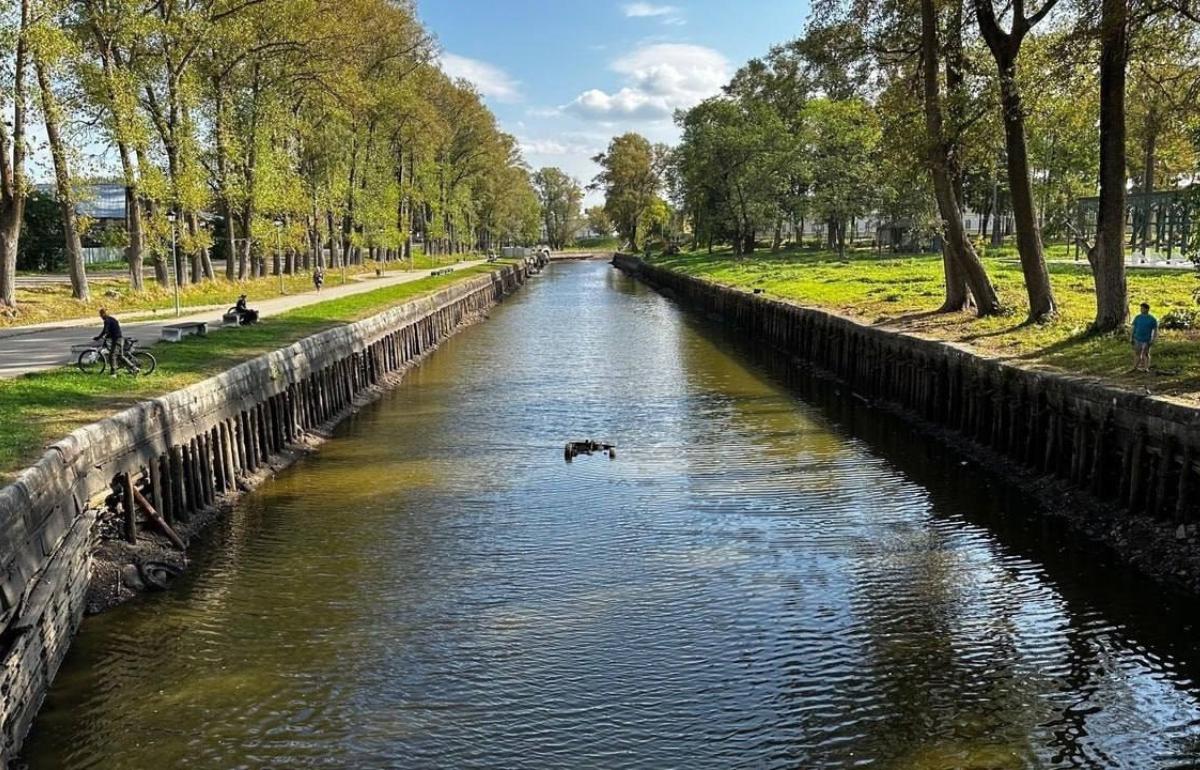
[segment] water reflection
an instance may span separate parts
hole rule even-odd
[[[1200,729],[1190,603],[1153,590],[1074,542],[1018,494],[886,417],[720,332],[602,264],[557,265],[480,324],[451,341],[386,401],[343,426],[339,440],[244,501],[179,589],[87,622],[38,723],[26,757],[33,767],[721,767],[1007,768],[1012,767],[1183,767],[1195,762]],[[574,436],[617,440],[620,459],[561,460],[561,442]]]

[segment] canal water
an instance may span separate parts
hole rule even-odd
[[[30,738],[23,760],[32,768],[729,768],[1164,768],[1200,766],[1200,693],[1195,604],[1153,589],[1073,541],[1013,490],[836,389],[805,379],[599,262],[554,265],[481,323],[452,339],[386,398],[341,426],[336,440],[246,498],[214,532],[177,588],[86,620]],[[561,446],[570,437],[614,440],[620,453],[564,462]]]

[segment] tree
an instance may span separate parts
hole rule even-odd
[[[769,105],[760,100],[715,97],[676,117],[683,133],[680,145],[672,155],[674,186],[682,190],[675,193],[682,207],[692,212],[698,229],[706,231],[710,237],[728,235],[738,255],[754,251],[757,231],[773,226],[780,217],[782,190],[786,183],[784,173],[790,166],[782,160],[791,155],[795,139]]]
[[[829,223],[832,245],[836,246],[839,255],[844,257],[846,227],[850,220],[873,211],[878,203],[876,178],[880,137],[880,128],[876,112],[863,100],[856,98],[837,100],[820,98],[810,100],[806,106],[806,148],[812,168],[812,209]]]
[[[145,16],[132,0],[81,0],[76,7],[75,28],[77,43],[84,52],[77,64],[81,84],[95,116],[94,121],[116,148],[126,189],[127,213],[127,238],[125,254],[129,266],[131,286],[136,291],[143,289],[143,262],[148,246],[145,216],[146,200],[142,183],[146,165],[138,160],[144,155],[149,138],[149,129],[138,107],[140,76],[132,64],[134,51],[146,30]],[[154,265],[156,281],[165,287],[168,277],[165,261],[160,253],[155,255]]]
[[[606,151],[592,158],[602,169],[594,179],[592,188],[603,190],[605,194],[605,209],[620,237],[629,248],[636,250],[639,244],[639,223],[658,195],[661,184],[661,164],[663,151],[655,148],[643,137],[635,133],[627,133],[612,139]]]
[[[25,162],[26,146],[27,86],[26,79],[29,60],[28,31],[31,25],[31,0],[19,0],[19,15],[14,29],[3,31],[13,33],[0,36],[0,45],[13,39],[11,79],[0,87],[0,115],[12,114],[11,125],[6,119],[0,119],[0,307],[13,307],[15,303],[15,274],[20,235],[27,192]]]
[[[955,183],[954,157],[950,151],[944,125],[939,69],[939,47],[938,17],[934,0],[920,0],[922,81],[926,134],[927,159],[942,222],[947,268],[947,301],[943,306],[943,310],[960,310],[961,306],[956,284],[959,276],[971,293],[980,316],[996,314],[1001,310],[998,295],[965,232],[960,202]]]
[[[1126,89],[1129,12],[1126,0],[1102,0],[1099,35],[1100,43],[1099,92],[1099,202],[1095,243],[1088,251],[1096,289],[1096,315],[1091,328],[1097,332],[1111,331],[1123,327],[1128,315],[1127,286],[1124,261],[1124,234],[1126,211]]]
[[[34,27],[30,49],[41,99],[42,114],[55,175],[55,196],[61,217],[66,259],[73,297],[82,300],[88,299],[89,292],[75,203],[68,147],[64,135],[64,111],[52,81],[60,72],[63,60],[67,58],[72,45],[59,26],[54,24],[59,14],[56,7],[47,7],[42,10],[42,23]]]
[[[66,258],[65,251],[66,240],[63,230],[64,222],[58,202],[53,194],[34,189],[28,196],[24,210],[24,219],[18,253],[17,266],[20,270],[43,271],[61,270]]]
[[[1095,117],[1098,110],[1098,95],[1093,86],[1094,68],[1091,52],[1085,48],[1081,52],[1079,41],[1062,30],[1052,34],[1029,38],[1022,53],[1024,64],[1019,72],[1028,110],[1028,139],[1032,167],[1040,171],[1034,178],[1034,192],[1038,201],[1042,232],[1048,237],[1068,235],[1074,226],[1077,199],[1095,194],[1098,171],[1098,128]]]
[[[1041,320],[1055,314],[1056,307],[1045,262],[1040,231],[1035,211],[1026,139],[1025,110],[1017,74],[1017,61],[1024,39],[1031,29],[1053,9],[1058,0],[1045,0],[1041,8],[1027,15],[1024,0],[1016,0],[1012,7],[1010,30],[1006,33],[998,22],[992,0],[974,0],[977,21],[982,35],[996,63],[999,77],[1001,110],[1005,135],[1008,183],[1017,231],[1017,243],[1029,304],[1029,317],[1034,320]]]
[[[582,225],[581,214],[581,205],[583,198],[583,190],[579,183],[560,169],[555,167],[546,167],[535,173],[532,180],[539,199],[542,220],[547,240],[552,249],[560,250],[573,240]]]
[[[606,212],[604,206],[599,205],[589,207],[585,210],[584,215],[586,222],[587,229],[595,235],[599,237],[608,237],[613,231],[613,225]]]

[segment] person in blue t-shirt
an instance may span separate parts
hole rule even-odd
[[[1140,314],[1133,319],[1131,337],[1133,348],[1135,370],[1149,371],[1150,365],[1150,352],[1151,346],[1157,337],[1158,321],[1150,312],[1150,305],[1143,302],[1140,306]]]

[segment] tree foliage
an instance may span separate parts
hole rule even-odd
[[[936,241],[943,245],[947,293],[944,311],[973,306],[981,313],[999,312],[998,297],[976,252],[976,240],[998,241],[1011,232],[999,222],[1014,221],[1032,320],[1052,317],[1055,308],[1042,251],[1042,237],[1076,238],[1088,245],[1097,287],[1096,330],[1112,329],[1126,313],[1123,253],[1151,224],[1135,214],[1126,227],[1125,190],[1168,190],[1200,180],[1200,18],[1187,3],[1145,4],[1122,0],[1085,0],[1011,4],[977,0],[816,0],[804,36],[778,45],[739,68],[721,94],[675,116],[682,133],[665,177],[670,194],[698,243],[727,242],[743,254],[769,234],[777,248],[784,230],[798,234],[820,220],[829,246],[844,249],[846,225],[869,215],[892,244]],[[1077,200],[1100,192],[1100,217],[1091,233],[1079,231]],[[966,227],[968,209],[975,216],[972,233]]]
[[[663,179],[662,174],[666,156],[666,148],[654,146],[645,138],[635,133],[627,133],[612,139],[606,151],[592,158],[602,169],[593,182],[593,188],[602,190],[605,195],[605,211],[622,241],[630,248],[637,249],[643,232],[639,229],[647,213],[658,198]]]
[[[66,151],[86,142],[107,146],[131,200],[127,250],[134,287],[140,287],[142,259],[150,259],[157,281],[169,283],[171,232],[179,242],[178,282],[214,279],[213,257],[227,259],[226,275],[233,279],[362,261],[404,259],[419,241],[429,253],[450,254],[503,242],[529,242],[537,237],[538,210],[532,182],[516,148],[469,82],[452,80],[438,68],[436,46],[410,0],[164,0],[150,5],[124,0],[21,0],[21,7],[0,13],[0,107],[18,119],[1,125],[0,303],[12,304],[11,273],[27,189],[24,150],[32,101],[30,83],[40,90],[45,125],[90,126],[89,133],[71,133]],[[61,188],[72,187],[68,151],[56,163]]]
[[[583,225],[581,206],[583,198],[583,189],[577,181],[557,167],[547,167],[536,172],[532,178],[539,200],[542,222],[547,241],[551,248],[558,250],[563,248],[572,241]]]

